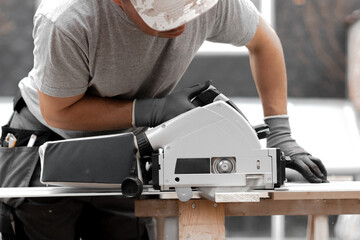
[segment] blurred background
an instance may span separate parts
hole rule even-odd
[[[360,101],[358,87],[360,63],[360,40],[359,12],[360,0],[253,0],[255,5],[277,32],[282,42],[287,66],[288,81],[289,113],[294,136],[305,149],[322,159],[329,170],[329,175],[336,179],[357,180],[360,169],[358,119],[358,101]],[[178,87],[180,88],[211,79],[214,85],[238,104],[250,121],[256,124],[262,122],[262,109],[251,74],[247,50],[219,44],[206,43],[192,62]],[[17,92],[17,84],[31,70],[33,63],[32,20],[38,1],[32,0],[0,0],[0,123],[4,126],[11,113],[11,97]],[[307,216],[288,216],[284,217],[232,217],[226,219],[227,239],[304,239],[306,235]],[[339,216],[329,216],[330,237],[336,239],[334,228]]]

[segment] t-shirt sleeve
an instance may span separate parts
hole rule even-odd
[[[62,31],[51,21],[42,15],[37,15],[34,20],[34,30],[33,34],[34,40],[34,80],[37,87],[40,91],[48,95],[56,97],[69,97],[78,95],[84,93],[88,87],[89,78],[88,61],[85,53],[74,40],[69,37]]]
[[[231,44],[235,46],[242,46],[247,44],[254,36],[256,32],[258,24],[259,18],[259,13],[253,3],[249,0],[220,0],[216,6],[216,14],[215,19],[216,19],[211,32],[207,39],[209,41],[223,43],[227,43]]]

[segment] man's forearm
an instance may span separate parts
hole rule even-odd
[[[262,18],[260,18],[259,26],[253,42],[248,45],[250,56],[250,62],[253,75],[259,95],[261,99],[264,110],[264,116],[287,114],[287,88],[286,69],[284,60],[282,47],[279,39],[276,34]]]
[[[99,131],[119,129],[124,129],[132,126],[132,107],[133,101],[122,100],[111,98],[104,98],[86,94],[75,101],[73,99],[69,99],[69,104],[63,104],[67,99],[56,98],[43,94],[39,92],[40,103],[42,114],[45,120],[50,126],[62,129],[88,131]],[[61,104],[57,103],[61,100]]]

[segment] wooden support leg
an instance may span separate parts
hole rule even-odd
[[[328,216],[324,215],[310,215],[308,216],[307,235],[307,240],[327,240],[330,238],[329,237]]]
[[[225,240],[225,210],[223,204],[218,204],[205,200],[191,200],[187,202],[178,202],[179,228],[179,240]]]
[[[157,240],[165,240],[165,227],[164,229],[165,221],[165,217],[158,217],[154,218],[156,219],[156,228],[157,236]]]

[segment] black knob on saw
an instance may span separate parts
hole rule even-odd
[[[269,129],[268,125],[264,124],[260,124],[260,125],[253,126],[253,127],[256,132],[259,139],[263,139],[267,137],[270,133],[270,129]]]
[[[126,177],[122,182],[121,188],[123,195],[129,198],[135,198],[140,196],[143,190],[143,185],[140,179],[136,177]]]
[[[214,88],[210,88],[197,95],[192,101],[192,103],[196,106],[204,106],[213,102],[214,102],[215,98],[221,93],[216,89]]]

